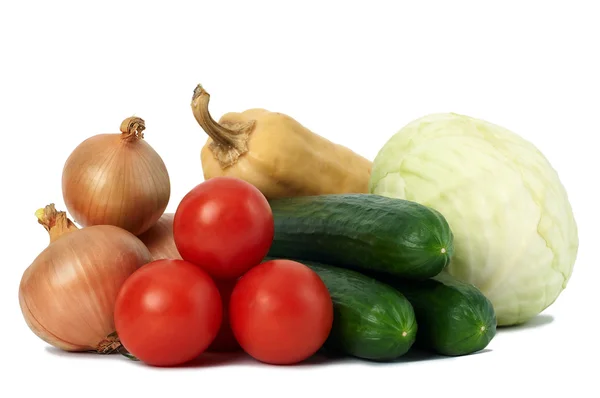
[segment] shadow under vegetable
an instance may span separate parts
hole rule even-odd
[[[497,330],[499,334],[500,333],[511,332],[515,332],[543,327],[553,322],[555,318],[551,315],[545,314],[541,314],[522,324],[510,326],[498,326]]]

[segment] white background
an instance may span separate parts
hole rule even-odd
[[[597,377],[598,291],[598,145],[600,101],[600,27],[596,1],[401,2],[313,2],[305,0],[298,2],[162,2],[158,5],[150,2],[2,2],[0,9],[0,95],[2,250],[0,288],[2,361],[0,397],[59,395],[64,397],[139,396],[217,396],[238,393],[253,396],[433,396],[544,396],[551,392],[565,396],[598,397]],[[84,139],[98,133],[117,132],[122,119],[134,114],[146,119],[146,140],[162,155],[172,177],[171,212],[187,191],[202,180],[199,151],[206,138],[190,113],[190,99],[196,83],[202,83],[211,94],[211,111],[216,119],[225,112],[260,107],[287,113],[314,131],[371,158],[391,135],[411,120],[429,113],[452,111],[484,119],[505,126],[535,143],[558,171],[571,199],[580,232],[580,251],[570,284],[555,304],[528,326],[500,331],[484,353],[460,358],[411,361],[382,365],[353,361],[276,368],[240,358],[230,363],[214,358],[199,366],[176,369],[154,369],[121,357],[65,354],[50,348],[29,331],[20,312],[17,296],[19,280],[26,267],[47,244],[47,233],[35,222],[34,210],[52,202],[64,210],[60,187],[62,167],[71,150]]]

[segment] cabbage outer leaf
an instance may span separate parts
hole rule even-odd
[[[504,128],[485,121],[453,113],[427,115],[410,123],[389,139],[375,158],[369,188],[371,193],[415,201],[440,211],[446,217],[454,234],[455,253],[448,268],[449,273],[478,287],[491,301],[497,316],[499,326],[523,323],[540,313],[554,302],[566,286],[572,273],[578,250],[578,231],[568,196],[556,172],[541,152],[530,142]]]

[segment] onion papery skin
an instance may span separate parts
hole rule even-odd
[[[62,188],[64,201],[68,211],[76,223],[82,226],[103,225],[112,225],[120,227],[136,235],[142,234],[154,225],[164,212],[168,204],[171,192],[169,174],[161,157],[142,137],[128,136],[124,134],[101,134],[88,138],[76,147],[64,164],[62,179]]]
[[[117,295],[124,282],[135,270],[151,261],[151,256],[146,246],[134,235],[118,227],[106,225],[88,227],[65,234],[51,243],[41,252],[23,274],[19,291],[19,303],[27,325],[37,336],[49,344],[66,351],[100,351],[102,343],[106,343],[106,338],[114,332],[114,307]]]
[[[156,224],[143,234],[138,237],[143,241],[148,248],[151,254],[153,261],[164,259],[182,259],[174,241],[173,230],[174,213],[164,213]]]

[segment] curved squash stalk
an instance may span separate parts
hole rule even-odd
[[[194,117],[209,137],[201,152],[201,161],[205,180],[219,176],[227,176],[239,178],[253,184],[269,199],[284,197],[347,193],[367,193],[372,162],[343,146],[334,143],[312,132],[287,115],[260,109],[250,109],[240,113],[227,113],[217,122],[212,118],[208,110],[210,96],[200,84],[194,91],[191,105]]]

